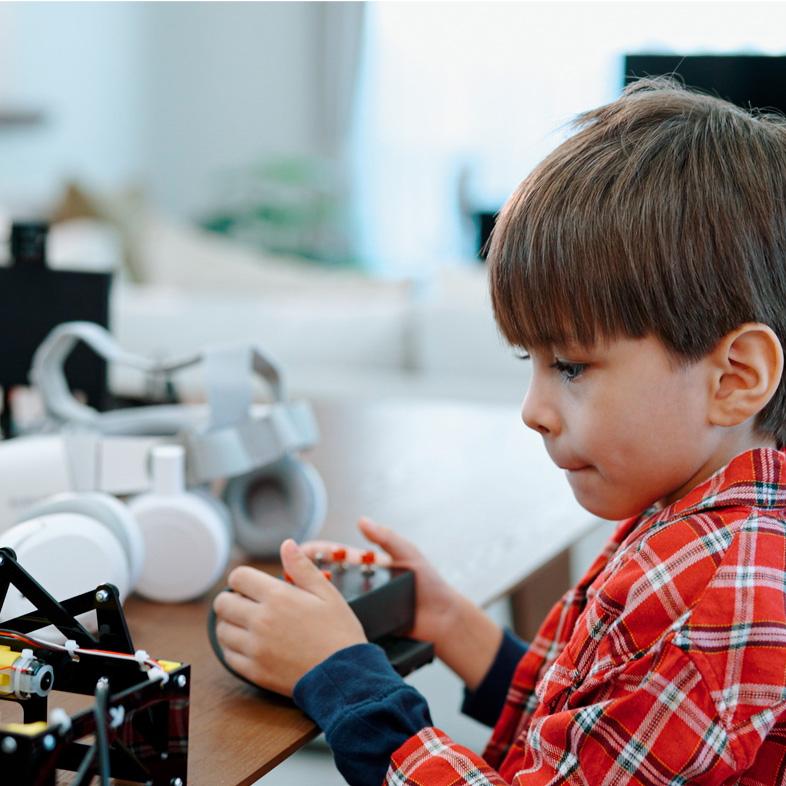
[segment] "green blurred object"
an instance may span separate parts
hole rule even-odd
[[[203,228],[236,239],[261,250],[293,256],[333,266],[360,267],[360,263],[351,252],[348,190],[337,164],[325,158],[301,155],[281,155],[261,159],[244,168],[222,174],[219,183],[220,197],[216,200],[220,206],[199,222]]]

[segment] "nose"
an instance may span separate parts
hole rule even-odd
[[[559,415],[555,407],[543,390],[535,382],[533,377],[522,404],[521,417],[525,425],[543,436],[556,436],[560,433],[561,427]]]

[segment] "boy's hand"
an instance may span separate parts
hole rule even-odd
[[[294,585],[247,566],[236,567],[229,575],[229,585],[235,592],[221,592],[213,602],[217,618],[216,634],[228,665],[243,676],[262,687],[290,696],[298,680],[309,670],[340,649],[366,641],[362,626],[340,593],[291,539],[281,545],[281,558],[284,571],[293,581]]]
[[[414,628],[406,634],[414,638],[433,643],[437,655],[442,657],[440,651],[443,642],[447,637],[462,598],[458,592],[450,586],[412,543],[389,528],[377,524],[366,518],[361,518],[358,523],[361,533],[370,541],[383,549],[383,553],[378,555],[376,563],[384,567],[394,565],[398,568],[407,568],[416,574],[416,603]],[[340,546],[347,549],[347,562],[360,563],[363,550],[328,541],[310,541],[301,545],[303,550],[312,560],[320,553],[329,555],[333,549]]]
[[[406,635],[434,644],[436,655],[444,662],[474,691],[491,665],[504,633],[485,613],[448,584],[413,544],[389,528],[378,525],[366,518],[361,518],[358,527],[366,538],[384,550],[377,560],[380,565],[408,568],[416,574],[416,603],[414,628]],[[348,562],[359,563],[363,550],[327,541],[312,541],[302,545],[304,552],[313,558],[319,553],[329,554],[337,545],[347,549]]]

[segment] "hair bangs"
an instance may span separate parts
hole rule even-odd
[[[572,180],[569,173],[544,172],[542,166],[526,180],[500,215],[493,235],[488,258],[492,306],[499,329],[509,343],[519,347],[587,346],[622,335],[637,337],[646,335],[648,306],[630,254],[631,250],[622,237],[613,210],[599,210],[597,194],[588,202],[586,194],[556,187],[561,178]]]

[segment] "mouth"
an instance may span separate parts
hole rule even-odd
[[[570,473],[571,472],[573,473],[582,471],[590,468],[589,464],[584,466],[568,467],[559,467],[562,469]]]

